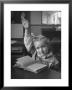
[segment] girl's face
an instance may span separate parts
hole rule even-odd
[[[46,44],[42,41],[37,41],[35,42],[35,46],[37,53],[37,55],[42,58],[44,58],[48,53],[49,49],[47,44]]]

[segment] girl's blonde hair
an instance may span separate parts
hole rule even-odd
[[[37,35],[39,36],[35,36],[33,39],[34,44],[36,42],[42,42],[40,41],[44,42],[44,43],[49,45],[50,43],[50,42],[49,38],[46,37],[42,35]]]

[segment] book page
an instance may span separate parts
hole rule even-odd
[[[29,71],[31,71],[36,73],[41,70],[42,70],[47,67],[47,65],[39,63],[36,63],[32,64],[25,68]]]
[[[28,66],[29,65],[33,63],[35,63],[35,59],[34,61],[31,57],[27,56],[23,56],[25,57],[18,58],[16,63],[20,65],[22,66],[20,67],[24,67],[23,68]]]

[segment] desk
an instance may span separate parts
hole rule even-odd
[[[10,78],[15,79],[61,79],[61,73],[58,72],[54,70],[46,70],[41,72],[37,74],[24,70],[20,68],[12,68],[12,74],[11,72],[12,77]]]
[[[11,65],[12,63],[11,68],[11,78],[14,79],[60,79],[61,77],[61,73],[54,70],[53,69],[49,70],[48,69],[37,74],[35,74],[31,72],[24,70],[20,68],[13,67],[13,66],[15,63],[17,58],[23,57],[24,55],[19,56],[21,55],[19,55],[15,56],[17,55],[13,56],[12,54],[11,61]]]

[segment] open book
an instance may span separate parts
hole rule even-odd
[[[44,64],[41,63],[41,62],[34,60],[28,56],[24,56],[26,57],[22,57],[17,59],[17,63],[15,64],[17,64],[21,67],[19,68],[23,68],[25,70],[30,71],[36,73],[38,73],[44,70],[44,69],[48,68],[48,66]]]

